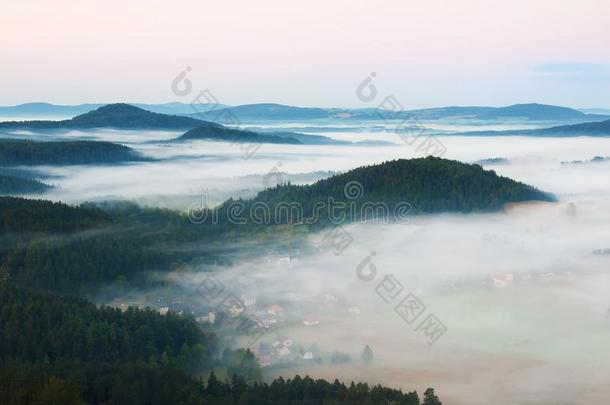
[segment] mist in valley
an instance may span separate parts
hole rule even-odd
[[[459,215],[449,214],[418,216],[397,224],[361,223],[341,226],[350,243],[339,251],[329,230],[311,234],[285,246],[255,246],[256,254],[236,254],[225,264],[191,264],[188,268],[158,276],[164,283],[152,291],[102,293],[96,301],[128,302],[159,307],[160,296],[165,301],[193,302],[216,311],[199,289],[210,276],[222,284],[225,293],[249,302],[246,311],[256,318],[276,319],[257,339],[235,333],[225,341],[233,347],[250,347],[258,356],[275,358],[273,364],[263,367],[265,378],[293,374],[381,383],[421,391],[434,385],[448,404],[503,404],[590,403],[609,396],[610,357],[608,353],[610,294],[610,255],[602,254],[610,245],[610,184],[607,179],[610,162],[563,164],[610,155],[610,140],[602,138],[466,137],[438,137],[448,150],[443,157],[468,162],[503,157],[501,162],[483,167],[556,195],[559,202],[513,204],[500,213]],[[164,143],[177,135],[173,132],[119,131],[73,131],[55,136],[64,139],[102,139],[122,143],[157,161],[117,165],[36,167],[57,187],[42,197],[76,204],[87,201],[126,200],[145,206],[158,206],[185,212],[205,196],[205,204],[215,206],[230,198],[249,198],[265,188],[289,181],[302,185],[357,167],[393,159],[418,157],[418,153],[391,132],[317,132],[342,140],[378,139],[395,143],[386,146],[284,145],[265,144],[247,160],[237,144],[203,141],[175,144]],[[409,323],[397,311],[397,305],[411,293],[426,309]],[[418,326],[431,314],[443,324],[444,332],[433,340]],[[373,349],[373,360],[367,365],[361,355],[366,344]],[[288,355],[283,348],[290,341]]]

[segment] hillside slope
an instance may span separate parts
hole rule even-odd
[[[283,211],[276,220],[280,222],[299,222],[307,218],[315,218],[323,222],[330,220],[329,216],[337,216],[325,208],[316,210],[316,205],[323,203],[329,206],[332,202],[345,204],[344,214],[347,221],[367,219],[379,216],[383,210],[379,203],[388,208],[386,214],[390,216],[398,209],[409,208],[410,213],[471,212],[487,212],[500,210],[506,203],[534,200],[543,201],[554,201],[555,197],[528,185],[499,175],[478,165],[432,157],[406,160],[402,159],[385,162],[377,165],[361,167],[317,182],[311,185],[299,186],[287,184],[262,191],[253,199],[246,201],[246,210],[256,204],[265,204],[271,207],[271,212],[278,212],[277,208],[283,204],[295,202],[302,206],[303,218],[290,218],[294,213]],[[350,204],[355,208],[350,212]]]
[[[73,141],[39,142],[4,139],[0,139],[0,166],[35,165],[72,165],[102,163],[118,163],[150,160],[141,156],[134,150],[126,146],[109,142],[87,141]]]
[[[283,136],[268,134],[261,134],[249,131],[240,130],[226,127],[198,127],[188,131],[172,141],[177,142],[199,140],[208,140],[243,143],[242,142],[264,143],[287,144],[301,144],[302,142],[294,138],[287,136]]]
[[[219,125],[199,120],[182,116],[169,115],[151,112],[128,104],[118,103],[103,106],[70,119],[55,121],[12,121],[0,123],[0,128],[50,129],[81,129],[104,128],[139,129],[186,129],[204,125],[217,127]]]

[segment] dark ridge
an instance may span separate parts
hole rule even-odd
[[[151,112],[128,104],[120,103],[116,103],[103,106],[70,119],[57,121],[13,121],[0,123],[0,128],[48,129],[82,129],[105,128],[138,129],[187,129],[205,125],[218,128],[218,124],[211,123],[196,119],[182,116],[164,114]]]
[[[533,103],[528,104],[517,104],[505,107],[496,108],[482,113],[476,117],[480,119],[494,119],[519,118],[533,120],[563,120],[584,119],[587,115],[571,108]]]
[[[58,202],[52,202],[47,200],[29,199],[14,197],[0,197],[0,233],[13,233],[64,232],[80,230],[110,223],[109,216],[99,209],[90,207],[74,207]]]
[[[126,162],[149,161],[127,146],[107,142],[91,141],[73,141],[39,142],[5,139],[0,141],[0,166],[35,165],[73,165],[103,163],[121,163]]]
[[[537,131],[545,135],[566,136],[576,136],[580,135],[597,136],[610,136],[610,120],[607,120],[599,122],[590,122],[578,124],[560,126],[539,130]]]
[[[311,185],[300,186],[288,184],[281,185],[262,191],[255,198],[245,202],[247,207],[260,202],[268,204],[273,212],[276,206],[290,202],[296,202],[302,205],[304,218],[313,218],[315,203],[328,202],[331,197],[336,202],[356,205],[356,214],[347,220],[369,219],[362,216],[363,206],[378,203],[385,204],[391,212],[400,205],[405,203],[412,207],[412,214],[454,212],[460,213],[481,212],[491,212],[501,210],[506,203],[529,201],[555,201],[555,197],[523,183],[497,175],[493,170],[485,170],[479,165],[432,157],[407,160],[403,159],[390,161],[376,165],[361,167],[317,182]],[[346,184],[355,187],[356,197],[346,195]],[[282,222],[294,222],[294,218],[282,218]],[[326,218],[319,218],[323,223]]]
[[[0,195],[19,195],[28,194],[43,193],[49,190],[51,186],[31,178],[25,178],[16,176],[4,175],[0,173]]]
[[[517,135],[539,137],[569,137],[582,136],[603,137],[610,136],[610,120],[595,122],[588,122],[577,124],[565,125],[539,129],[515,130],[493,131],[472,131],[452,134],[450,135],[469,136],[500,136]]]
[[[289,136],[283,136],[267,134],[262,134],[249,131],[240,130],[226,127],[198,127],[188,131],[172,141],[209,140],[243,143],[263,143],[286,144],[302,144],[302,142]]]

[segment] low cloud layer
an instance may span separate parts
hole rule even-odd
[[[610,189],[607,178],[610,162],[562,165],[562,161],[589,160],[595,156],[610,156],[610,140],[583,137],[559,139],[515,137],[441,137],[449,158],[470,162],[494,157],[507,160],[485,168],[558,195],[558,203],[527,203],[507,207],[502,213],[461,215],[447,214],[412,218],[408,224],[355,224],[343,227],[353,242],[338,253],[324,233],[311,235],[308,245],[274,253],[262,246],[262,257],[236,258],[231,266],[196,268],[194,272],[172,274],[171,279],[191,293],[211,272],[239,297],[252,297],[265,304],[282,306],[287,317],[260,340],[271,344],[280,337],[291,337],[297,346],[327,354],[337,350],[350,355],[352,362],[347,365],[303,363],[272,371],[268,375],[309,374],[322,377],[382,382],[420,391],[434,385],[447,403],[458,404],[588,404],[609,396],[610,360],[606,346],[610,335],[609,256],[602,253],[610,247]],[[396,141],[396,146],[368,147],[264,145],[251,159],[245,159],[237,146],[206,141],[172,146],[142,142],[147,136],[139,134],[132,139],[115,139],[163,161],[117,166],[43,168],[59,186],[48,197],[75,202],[108,198],[127,199],[184,210],[207,190],[212,205],[231,197],[248,197],[264,187],[286,179],[305,184],[329,174],[391,159],[416,157],[415,151],[386,132],[382,139]],[[411,292],[426,307],[421,317],[408,324],[395,309],[398,303]],[[446,327],[446,331],[432,346],[417,325],[432,314]],[[374,362],[368,367],[359,358],[365,344],[374,348]],[[369,271],[374,265],[375,275],[369,282],[357,276],[359,268]],[[392,300],[382,282],[390,274],[394,279]],[[159,139],[173,134],[156,134]]]

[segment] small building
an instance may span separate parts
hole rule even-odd
[[[512,285],[514,282],[514,276],[512,273],[508,273],[504,275],[499,277],[494,277],[492,278],[492,282],[494,287],[499,288],[506,287]]]
[[[256,305],[256,298],[250,297],[242,297],[243,305],[246,307],[251,307]]]
[[[281,306],[273,304],[268,307],[267,312],[269,314],[276,315],[280,315],[282,312],[283,314],[283,309]]]
[[[293,343],[293,340],[289,338],[285,337],[279,337],[273,344],[272,346],[277,350],[278,350],[283,347],[287,347],[288,348],[292,347]]]
[[[236,299],[232,300],[228,300],[223,303],[224,308],[228,311],[229,315],[234,318],[238,317],[244,310],[245,308],[240,300]]]
[[[352,314],[353,315],[360,315],[361,311],[361,309],[359,307],[355,306],[350,306],[348,309],[348,313]]]
[[[283,346],[282,346],[277,350],[277,354],[280,356],[286,356],[290,355],[291,351],[289,347]]]
[[[313,360],[314,358],[314,356],[312,352],[310,351],[305,351],[307,352],[303,352],[298,356],[303,360]]]
[[[305,318],[307,319],[303,319],[303,325],[310,327],[311,326],[315,326],[319,324],[320,323],[318,320],[309,318],[310,319]]]
[[[276,316],[271,314],[264,314],[259,317],[261,326],[268,329],[277,324],[278,320]]]
[[[210,312],[206,315],[200,316],[195,318],[196,321],[202,323],[207,323],[214,324],[215,322],[215,314],[212,312]]]
[[[326,293],[324,296],[325,301],[328,303],[336,303],[338,300],[338,298],[334,295],[330,293]]]
[[[268,355],[261,355],[256,357],[259,363],[261,368],[263,367],[267,367],[272,365],[272,357]]]

